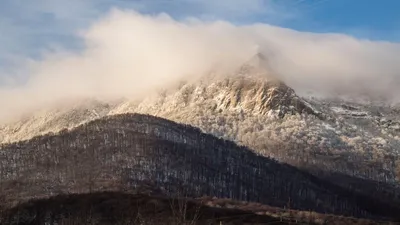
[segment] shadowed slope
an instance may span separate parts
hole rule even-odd
[[[244,147],[240,147],[233,143],[202,133],[199,129],[155,117],[135,114],[125,114],[96,120],[80,126],[70,131],[63,131],[57,135],[40,136],[27,141],[2,146],[0,152],[0,169],[2,194],[6,202],[13,203],[65,193],[84,193],[88,192],[120,190],[129,192],[132,188],[144,185],[156,187],[162,192],[172,196],[184,195],[194,197],[199,197],[204,195],[256,202],[281,207],[286,206],[290,200],[291,208],[357,216],[393,216],[398,208],[375,201],[366,196],[361,196],[337,187],[292,167],[258,155]]]

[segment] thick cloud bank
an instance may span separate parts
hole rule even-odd
[[[337,34],[319,34],[299,32],[263,24],[258,24],[247,26],[236,26],[227,22],[206,23],[195,19],[188,19],[184,21],[175,21],[167,15],[147,16],[131,11],[113,10],[110,14],[93,24],[89,30],[80,33],[85,43],[85,48],[79,53],[60,50],[48,54],[40,61],[31,61],[17,68],[28,80],[23,84],[8,86],[0,88],[1,119],[36,106],[50,103],[61,99],[86,97],[109,98],[121,97],[140,98],[158,88],[167,87],[180,80],[195,78],[215,69],[222,73],[231,71],[260,51],[266,55],[270,65],[286,82],[298,89],[309,87],[325,90],[329,87],[333,89],[340,87],[344,90],[350,91],[362,89],[371,94],[400,95],[400,56],[400,44],[359,40],[349,36]]]

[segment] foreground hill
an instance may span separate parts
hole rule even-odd
[[[395,217],[400,210],[399,206],[384,202],[334,185],[293,167],[256,154],[247,148],[238,146],[232,142],[216,138],[211,135],[203,133],[198,129],[156,117],[136,114],[124,114],[99,119],[82,125],[70,131],[63,130],[60,134],[39,136],[26,141],[0,146],[0,192],[5,204],[12,205],[32,199],[68,193],[84,193],[96,191],[128,191],[143,185],[154,188],[171,196],[189,196],[193,197],[210,196],[263,203],[273,206],[283,207],[289,204],[291,208],[296,209],[361,217],[369,217],[378,216]]]
[[[226,199],[208,198],[193,199],[189,198],[170,198],[163,196],[150,196],[146,194],[138,193],[130,194],[118,192],[93,192],[95,193],[60,195],[49,198],[39,199],[20,204],[8,210],[0,211],[0,223],[6,225],[43,224],[56,225],[54,224],[71,225],[93,224],[104,225],[118,224],[125,225],[139,224],[150,225],[182,225],[186,224],[197,225],[214,225],[222,224],[226,225],[253,224],[279,224],[284,225],[288,224],[327,225],[355,225],[360,224],[364,225],[393,224],[388,221],[375,221],[308,212],[288,209],[284,210],[271,207],[264,205],[246,202],[240,202]]]

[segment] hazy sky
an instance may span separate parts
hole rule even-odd
[[[125,9],[134,9],[141,12],[151,14],[165,12],[175,18],[180,19],[187,17],[196,17],[206,20],[222,19],[238,24],[266,23],[304,31],[345,33],[361,38],[376,40],[400,41],[400,15],[397,11],[400,7],[400,1],[396,0],[264,0],[67,0],[0,0],[0,65],[10,64],[19,57],[39,57],[43,51],[60,46],[71,48],[80,48],[82,44],[75,34],[77,30],[87,28],[93,21],[102,16],[113,7]]]

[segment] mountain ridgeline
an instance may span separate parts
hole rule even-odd
[[[234,143],[203,133],[199,129],[152,116],[136,114],[123,114],[101,118],[79,126],[69,131],[63,130],[57,134],[48,134],[12,144],[2,144],[0,151],[0,191],[3,203],[10,206],[33,199],[71,193],[86,193],[102,191],[128,191],[145,186],[157,192],[177,197],[182,196],[198,197],[206,196],[256,202],[281,207],[290,207],[295,209],[362,217],[394,217],[400,208],[342,188],[288,165],[280,163],[275,160],[258,155],[246,147],[239,146]]]

